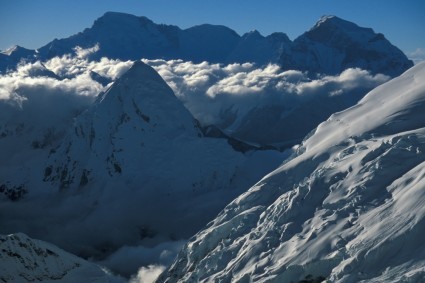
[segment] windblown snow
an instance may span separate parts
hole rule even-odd
[[[399,77],[373,90],[355,106],[333,115],[306,138],[293,157],[227,206],[206,228],[193,237],[180,253],[173,265],[160,278],[159,282],[295,282],[303,280],[327,280],[331,282],[423,282],[425,278],[425,249],[423,243],[423,236],[425,232],[425,181],[425,123],[423,117],[425,109],[425,63],[412,68]]]

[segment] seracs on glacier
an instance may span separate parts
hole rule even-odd
[[[294,282],[304,280],[326,280],[330,282],[423,282],[425,278],[425,249],[423,242],[425,215],[425,123],[423,116],[425,109],[425,62],[412,68],[399,77],[373,90],[356,105],[346,110],[333,115],[306,138],[293,157],[227,206],[206,228],[193,237],[180,253],[172,266],[160,278],[158,282]]]

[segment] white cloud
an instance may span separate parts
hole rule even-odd
[[[155,68],[197,119],[203,124],[218,124],[224,127],[230,118],[222,113],[229,112],[241,117],[257,106],[274,106],[278,105],[290,107],[315,96],[349,95],[351,92],[366,91],[388,80],[389,77],[382,75],[372,75],[367,71],[359,69],[348,69],[337,76],[325,76],[313,79],[308,77],[305,73],[293,70],[287,71],[281,71],[278,65],[272,64],[259,68],[250,63],[223,65],[204,62],[199,64],[177,60],[166,61],[162,60],[143,60],[148,64]]]
[[[83,73],[87,73],[91,71],[98,73],[100,75],[113,80],[117,79],[131,67],[133,63],[132,61],[122,61],[115,59],[109,59],[104,57],[99,60],[101,61],[90,61],[85,57],[72,56],[68,54],[61,57],[55,57],[51,59],[44,63],[47,68],[55,73],[61,77],[74,77]]]
[[[187,241],[165,241],[151,247],[141,245],[139,246],[124,246],[120,248],[99,264],[101,264],[118,273],[129,276],[135,273],[141,267],[147,267],[152,264],[164,266],[170,265],[181,248]]]
[[[415,51],[408,53],[408,56],[410,60],[414,61],[415,65],[416,64],[422,61],[425,61],[425,48],[417,48]]]
[[[99,49],[99,44],[97,44],[90,48],[87,48],[85,49],[79,46],[76,46],[74,49],[75,53],[77,57],[82,59],[86,58],[90,55],[96,53]]]
[[[141,267],[138,272],[136,276],[130,280],[130,283],[154,283],[156,280],[165,269],[166,268],[165,266],[157,265],[150,265],[147,267]]]

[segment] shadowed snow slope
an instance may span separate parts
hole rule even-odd
[[[95,282],[100,283],[105,282],[111,282],[106,273],[99,267],[64,251],[55,246],[45,242],[31,239],[24,234],[19,233],[5,236],[0,236],[0,281],[14,283],[37,282],[70,282]]]
[[[158,282],[292,282],[325,278],[330,282],[423,282],[425,278],[425,247],[423,243],[425,228],[425,67],[425,62],[412,68],[397,78],[373,90],[355,106],[332,116],[318,127],[312,135],[306,138],[298,150],[296,155],[226,207],[205,229],[194,236],[180,253],[173,265],[160,278]]]
[[[234,150],[225,139],[209,138],[202,135],[197,122],[174,94],[172,90],[152,68],[138,61],[85,111],[77,116],[58,146],[45,155],[33,153],[31,162],[23,173],[19,169],[26,166],[19,164],[11,164],[8,173],[0,176],[1,184],[12,184],[1,189],[6,196],[1,199],[0,214],[0,232],[5,233],[21,231],[38,238],[54,243],[75,254],[87,257],[106,256],[123,245],[145,245],[154,246],[164,241],[187,239],[206,224],[228,203],[281,163],[284,154],[276,151],[247,152],[243,154]],[[18,152],[10,155],[19,162]],[[11,143],[20,137],[12,135]],[[30,170],[28,176],[23,174]]]

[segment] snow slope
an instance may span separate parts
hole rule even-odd
[[[244,153],[235,151],[226,139],[204,137],[196,120],[176,97],[171,89],[153,69],[138,60],[134,65],[105,92],[100,94],[88,109],[76,117],[73,124],[62,124],[58,129],[66,128],[66,135],[62,133],[58,139],[46,139],[47,147],[43,140],[36,144],[39,148],[28,149],[27,140],[21,141],[25,150],[20,154],[16,149],[9,155],[14,162],[5,164],[0,180],[17,192],[22,187],[26,191],[17,197],[8,191],[0,201],[0,233],[24,232],[30,235],[53,243],[79,256],[103,259],[124,245],[152,247],[164,242],[187,239],[214,217],[227,203],[280,164],[285,153],[273,151],[251,151]],[[36,131],[24,136],[14,132],[4,140],[12,147],[12,142],[24,137],[34,137]],[[45,120],[51,124],[62,122],[55,119]]]
[[[422,240],[425,230],[425,154],[425,122],[423,115],[425,108],[425,62],[410,69],[405,73],[373,90],[355,106],[333,115],[306,138],[293,157],[227,206],[206,228],[193,237],[180,253],[174,263],[160,278],[158,282],[285,282],[311,282],[325,279],[329,282],[423,282],[425,278],[425,247]]]
[[[32,239],[21,233],[4,236],[0,236],[0,281],[5,283],[44,282],[94,282],[100,283],[103,282],[110,282],[111,278],[98,266],[68,253],[55,246],[42,241]]]

